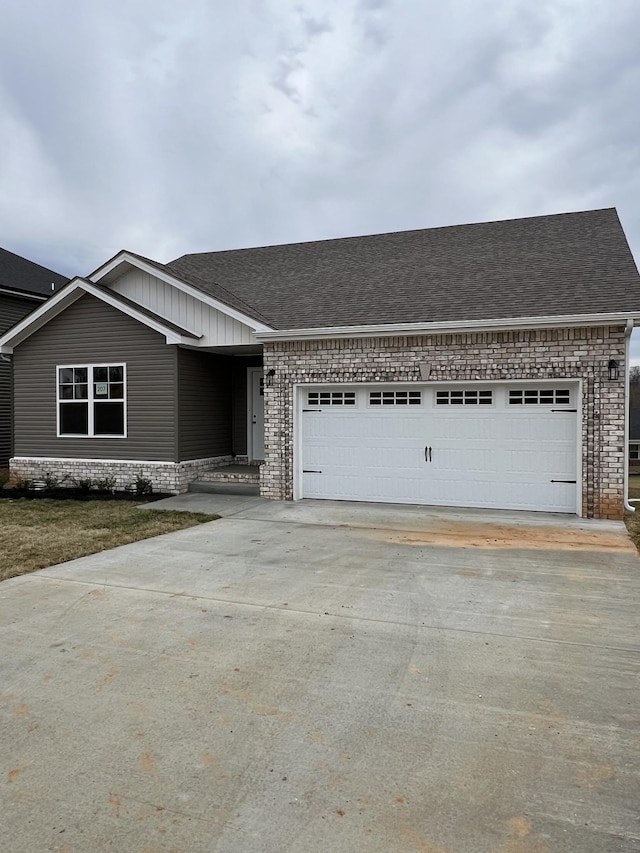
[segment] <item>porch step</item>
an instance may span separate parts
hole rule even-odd
[[[258,465],[230,465],[210,470],[200,475],[197,482],[230,483],[238,483],[259,485],[260,479],[260,469]]]
[[[228,494],[259,496],[260,492],[260,488],[258,484],[239,482],[220,482],[199,480],[188,484],[187,491],[197,493]]]
[[[259,495],[260,469],[258,465],[229,465],[219,468],[213,469],[204,473],[195,481],[188,485],[188,491],[192,492],[226,494]]]

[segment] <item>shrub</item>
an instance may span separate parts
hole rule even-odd
[[[98,491],[103,492],[114,493],[116,489],[116,478],[111,476],[94,481],[93,485]]]
[[[147,495],[152,493],[153,489],[153,485],[151,480],[142,476],[141,472],[139,472],[135,481],[136,491],[137,496],[142,496]]]
[[[64,482],[68,480],[68,476],[66,474],[64,477],[60,478],[50,472],[45,472],[42,477],[42,479],[46,486],[47,490],[53,491],[61,487]]]
[[[88,493],[97,484],[90,478],[71,478],[71,482],[83,493]]]

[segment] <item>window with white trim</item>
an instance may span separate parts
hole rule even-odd
[[[571,400],[571,393],[569,389],[545,389],[525,388],[523,389],[514,389],[509,391],[509,405],[568,405]]]
[[[491,405],[493,401],[493,390],[469,389],[467,390],[436,390],[436,405]]]
[[[58,436],[91,437],[124,437],[126,433],[126,366],[122,364],[100,365],[66,365],[57,367],[57,388]]]
[[[422,395],[421,391],[383,390],[385,391],[373,391],[369,392],[369,405],[420,405],[422,401]]]
[[[307,404],[313,406],[356,405],[356,396],[355,392],[345,391],[320,392],[308,391]]]

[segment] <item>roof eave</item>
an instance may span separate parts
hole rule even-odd
[[[377,324],[371,325],[325,327],[279,330],[256,334],[256,340],[260,342],[295,340],[377,337],[385,337],[401,335],[436,334],[477,332],[516,329],[561,328],[626,324],[629,321],[640,325],[640,312],[613,312],[609,313],[564,315],[512,318],[500,318],[477,320],[422,323]]]
[[[92,295],[164,336],[167,344],[195,344],[201,336],[163,324],[160,319],[156,320],[146,314],[124,305],[113,295],[104,292],[104,290],[83,279],[76,278],[0,337],[0,354],[13,354],[13,349],[45,325],[86,293]]]
[[[26,291],[0,285],[0,293],[25,299],[40,302],[45,302],[48,296],[31,291]]]

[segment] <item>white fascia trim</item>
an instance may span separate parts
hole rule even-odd
[[[247,326],[255,332],[263,332],[272,331],[271,327],[263,324],[234,309],[222,302],[206,294],[176,277],[157,268],[126,252],[122,252],[105,265],[97,270],[89,276],[89,280],[96,283],[123,263],[127,263],[147,273],[160,279],[237,321]]]
[[[47,296],[31,293],[14,289],[0,285],[0,293],[21,298],[39,302],[43,302],[47,300]]]
[[[304,329],[280,330],[256,334],[256,340],[260,342],[283,340],[297,340],[395,336],[402,335],[461,333],[518,329],[558,328],[609,325],[625,325],[629,322],[636,323],[640,318],[640,314],[635,317],[628,313],[611,313],[549,316],[460,321],[453,321],[430,323],[364,325],[358,326],[324,327]]]
[[[130,306],[124,305],[116,298],[94,286],[89,282],[79,278],[72,281],[22,321],[16,325],[0,339],[0,353],[12,354],[15,347],[77,300],[85,293],[92,295],[164,336],[167,344],[192,344],[202,336],[196,334],[182,335],[175,330],[169,328]]]

